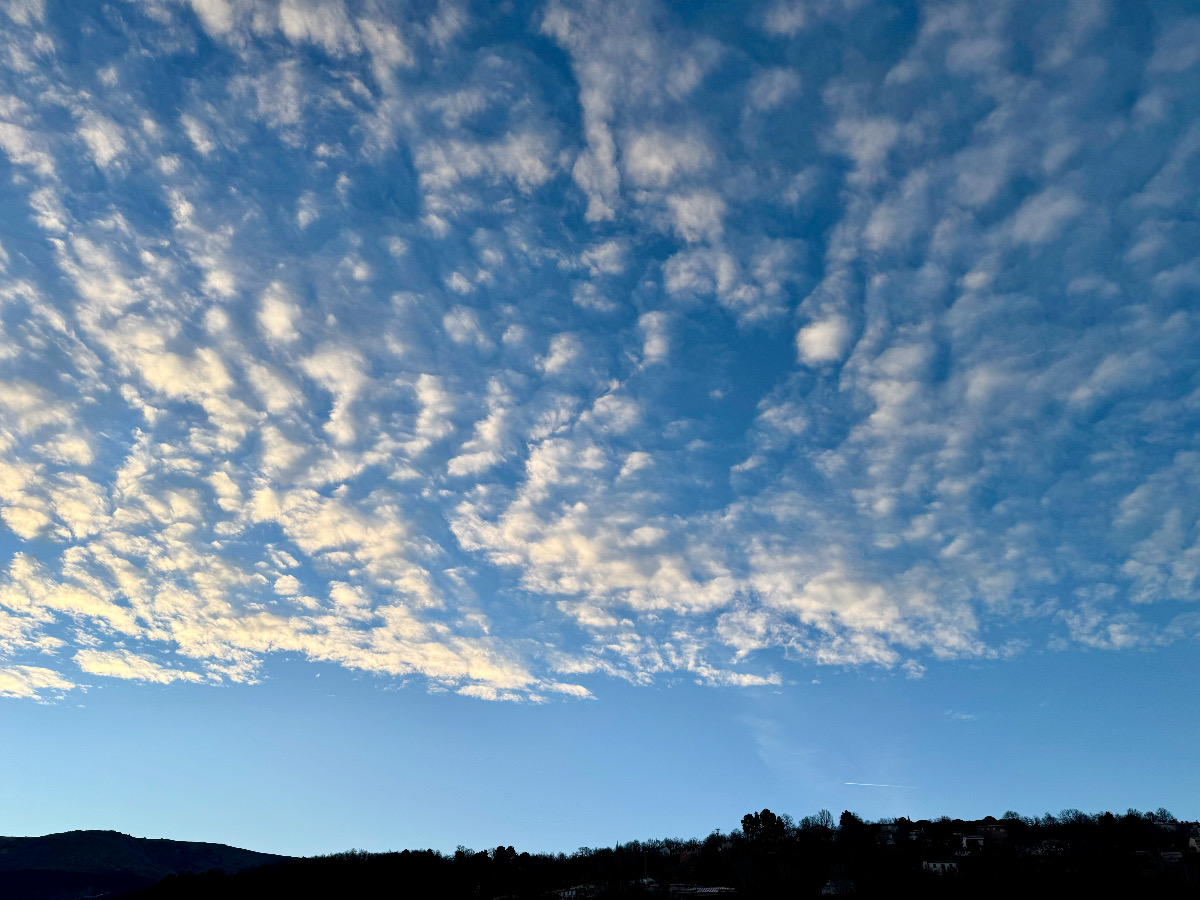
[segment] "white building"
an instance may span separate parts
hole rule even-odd
[[[924,871],[942,875],[958,875],[958,862],[950,860],[927,860],[922,863],[922,867]]]

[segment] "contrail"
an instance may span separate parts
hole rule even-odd
[[[869,783],[849,782],[843,782],[842,785],[865,786],[873,786],[899,788],[908,788],[912,786],[906,786],[890,784]]]

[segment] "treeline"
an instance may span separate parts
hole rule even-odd
[[[327,898],[348,896],[430,897],[471,900],[687,896],[688,886],[727,887],[741,898],[813,897],[847,893],[862,897],[895,896],[897,891],[919,891],[931,897],[1056,897],[1090,891],[1102,896],[1200,897],[1196,846],[1200,825],[1179,822],[1167,811],[1087,814],[1075,809],[1030,818],[1010,811],[1000,818],[866,821],[847,810],[836,819],[826,809],[798,820],[766,809],[745,815],[738,830],[715,831],[703,839],[634,841],[609,848],[581,848],[571,855],[518,852],[509,845],[479,852],[461,846],[453,855],[427,850],[380,853],[353,851],[260,867],[230,875],[215,872],[170,876],[153,887],[129,896],[141,900],[183,900],[187,898]]]

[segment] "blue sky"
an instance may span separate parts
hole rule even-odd
[[[0,11],[0,649],[0,831],[15,834],[94,826],[291,852],[508,842],[544,850],[734,827],[744,812],[851,808],[871,817],[1166,806],[1195,818],[1200,559],[1200,233],[1200,21],[1185,3],[876,3],[848,0],[746,4],[207,1],[82,4],[6,0]]]

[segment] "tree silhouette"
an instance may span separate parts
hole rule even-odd
[[[747,814],[742,819],[742,832],[752,844],[778,844],[786,838],[789,830],[786,821],[772,812],[765,808],[761,812]]]
[[[446,855],[431,850],[376,854],[355,851],[275,864],[228,875],[220,872],[176,874],[137,895],[139,900],[255,900],[276,895],[294,900],[328,900],[349,896],[397,896],[414,900],[555,900],[556,893],[567,892],[594,900],[664,900],[673,884],[697,894],[700,886],[734,888],[741,900],[814,900],[823,893],[853,891],[859,898],[917,896],[931,899],[969,896],[983,900],[1060,900],[1065,896],[1147,896],[1199,900],[1200,855],[1188,852],[1189,837],[1200,834],[1200,824],[1176,822],[1166,809],[1143,813],[1133,810],[1121,817],[1068,810],[1036,820],[1006,814],[1004,820],[921,819],[868,822],[847,809],[839,816],[837,832],[828,809],[804,818],[795,830],[788,817],[765,809],[741,817],[744,840],[731,841],[717,830],[703,840],[658,839],[579,850],[571,855],[517,853],[510,845],[479,852],[465,847]],[[47,900],[49,893],[20,893],[9,872],[0,882],[3,900]],[[928,871],[922,863],[954,856],[958,871],[952,878]],[[983,846],[962,848],[962,834],[983,833]]]

